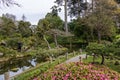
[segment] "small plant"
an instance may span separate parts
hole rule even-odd
[[[115,64],[116,65],[120,65],[120,62],[119,61],[115,61],[114,65]]]

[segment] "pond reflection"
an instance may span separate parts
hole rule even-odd
[[[36,66],[36,62],[37,64],[36,59],[34,59],[31,57],[26,57],[22,58],[12,59],[6,62],[1,62],[0,65],[0,80],[8,80],[10,79],[8,78],[16,75],[26,70],[27,69],[31,68],[32,67]]]

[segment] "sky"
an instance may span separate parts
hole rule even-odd
[[[0,17],[2,14],[9,13],[15,15],[16,15],[17,20],[21,20],[22,15],[24,14],[26,16],[26,20],[31,22],[31,24],[36,25],[38,23],[39,19],[40,19],[44,18],[47,13],[51,11],[50,8],[55,4],[54,1],[56,0],[14,0],[22,6],[20,7],[14,6],[8,7],[4,7],[0,8]],[[64,19],[63,12],[59,13],[60,17],[63,19]]]

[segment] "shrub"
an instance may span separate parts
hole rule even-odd
[[[115,61],[114,65],[115,64],[116,65],[120,65],[120,62],[119,61]]]
[[[86,51],[87,51],[92,54],[92,53],[96,53],[100,54],[104,52],[105,46],[104,44],[92,43],[88,43],[90,44],[86,47]]]
[[[67,48],[55,48],[57,49],[52,49],[48,50],[44,49],[39,49],[38,48],[36,57],[40,57],[38,58],[42,61],[46,61],[50,56],[53,57],[57,57],[66,53],[68,50]]]
[[[88,64],[77,62],[77,63],[61,64],[55,67],[53,68],[55,69],[51,69],[43,74],[42,74],[38,77],[36,78],[39,80],[119,80],[120,78],[120,74],[116,72],[111,70],[108,68],[104,66],[96,65]]]
[[[17,54],[17,50],[16,52],[15,50],[4,47],[0,47],[0,52],[4,54],[4,56],[8,57],[12,57],[16,55]]]

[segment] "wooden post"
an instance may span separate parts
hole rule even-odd
[[[66,61],[68,58],[68,51],[66,54]]]
[[[60,64],[60,59],[58,57],[58,64]]]
[[[82,62],[82,58],[83,57],[79,56],[80,62]]]
[[[80,51],[80,54],[82,54],[82,49],[78,50]]]
[[[88,56],[87,55],[86,53],[86,60]]]
[[[52,63],[52,57],[50,55],[49,59],[50,57],[50,63]]]
[[[95,55],[96,54],[92,53],[93,59],[93,64],[95,61]]]
[[[73,56],[75,56],[75,51],[73,51]]]
[[[5,72],[4,75],[4,80],[10,80],[9,73],[10,72]]]

